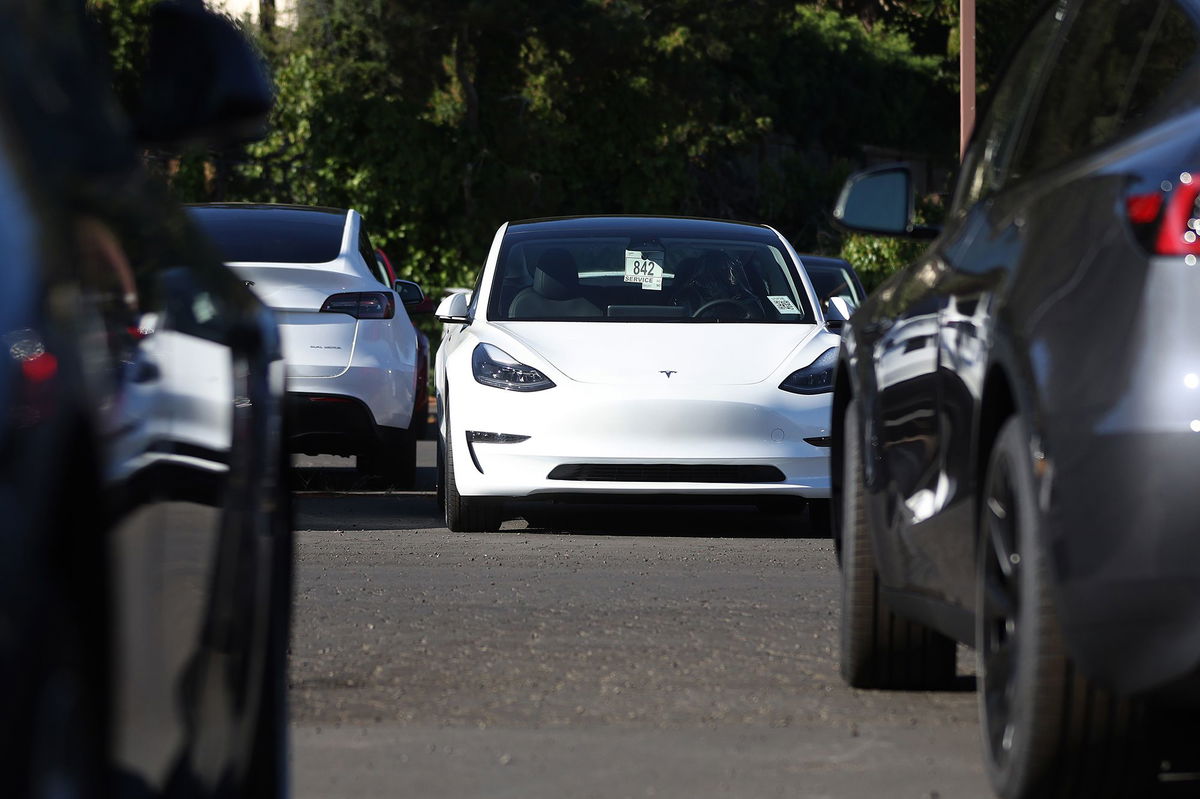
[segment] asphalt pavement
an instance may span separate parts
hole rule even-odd
[[[419,491],[390,493],[357,476],[349,459],[301,459],[297,477],[298,587],[291,671],[294,793],[299,797],[841,797],[989,797],[978,751],[977,713],[969,653],[960,651],[960,690],[940,693],[854,691],[837,676],[837,569],[830,540],[809,528],[803,514],[764,515],[747,506],[619,506],[519,507],[525,516],[493,534],[453,534],[443,527],[432,492],[432,443],[421,441]]]

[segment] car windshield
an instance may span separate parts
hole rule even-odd
[[[532,231],[507,235],[491,289],[488,318],[499,321],[571,321],[812,323],[814,316],[792,261],[780,247],[766,241],[732,236],[717,238],[647,233],[548,235]],[[758,234],[761,228],[746,228]]]

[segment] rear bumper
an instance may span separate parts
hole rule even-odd
[[[383,430],[368,407],[357,398],[335,394],[288,392],[287,401],[290,434],[289,451],[308,454],[356,455],[379,446],[383,441]]]
[[[368,408],[375,423],[388,427],[407,428],[413,415],[418,371],[415,331],[407,320],[400,317],[390,320],[356,320],[342,313],[278,312],[287,366],[288,391],[297,393],[353,397]]]
[[[1171,687],[1170,691],[1196,691],[1196,673],[1200,666],[1200,491],[1196,490],[1195,475],[1200,463],[1200,434],[1188,432],[1145,432],[1093,435],[1069,448],[1079,454],[1072,459],[1060,458],[1055,462],[1054,503],[1047,529],[1052,531],[1050,549],[1059,587],[1058,602],[1065,642],[1084,672],[1127,694]]]
[[[415,398],[415,375],[411,372],[401,372],[376,366],[350,366],[341,374],[331,377],[316,377],[299,374],[296,368],[289,367],[288,380],[288,392],[307,395],[326,395],[352,398],[368,408],[375,423],[390,427],[406,428],[410,424]]]
[[[1033,415],[1046,460],[1039,468],[1039,496],[1058,613],[1068,650],[1084,673],[1123,693],[1168,691],[1185,695],[1200,665],[1200,493],[1195,479],[1200,463],[1200,317],[1195,311],[1200,295],[1195,269],[1179,256],[1146,258],[1130,239],[1117,234],[1096,251],[1069,303],[1056,304],[1054,313],[1040,314],[1049,296],[1057,296],[1059,271],[1046,270],[1046,284],[1024,286],[1024,296],[1037,303],[1039,324],[1025,324],[1040,408]],[[1107,214],[1110,201],[1102,191],[1091,195]],[[1115,296],[1124,299],[1101,314],[1096,309]]]

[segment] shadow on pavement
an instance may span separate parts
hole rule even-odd
[[[382,477],[360,473],[354,466],[334,466],[332,467],[296,467],[291,470],[291,487],[293,491],[320,492],[347,492],[401,490],[434,491],[437,471],[432,467],[417,467],[416,478],[412,486],[395,486]]]
[[[379,530],[417,530],[441,527],[444,521],[434,496],[428,493],[373,493],[369,494],[325,493],[295,494],[295,529],[305,531]]]
[[[510,505],[509,516],[519,516],[527,521],[530,533],[557,533],[562,532],[619,535],[646,535],[676,537],[743,537],[828,539],[829,529],[812,526],[806,510],[763,511],[752,505],[726,505],[691,502],[684,504],[631,504],[626,500],[601,504],[589,502],[551,503],[517,502]]]

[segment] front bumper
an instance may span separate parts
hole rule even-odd
[[[451,388],[450,425],[457,489],[465,496],[529,497],[544,494],[604,494],[785,495],[813,498],[829,498],[828,442],[831,394],[808,396],[791,394],[765,384],[735,386],[638,388],[572,383],[533,393],[509,392],[462,380]]]

